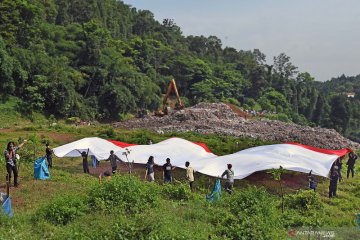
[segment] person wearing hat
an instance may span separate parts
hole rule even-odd
[[[337,185],[339,178],[338,166],[334,166],[331,172],[330,177],[329,194],[329,198],[335,197],[336,196],[337,186]]]
[[[7,147],[4,153],[6,164],[6,168],[8,175],[9,179],[8,177],[9,184],[10,183],[12,172],[14,175],[14,186],[17,187],[18,185],[18,171],[17,164],[16,160],[20,158],[18,154],[16,154],[17,150],[21,148],[27,141],[28,140],[24,140],[24,142],[17,146],[16,147],[14,142],[8,142]]]
[[[226,182],[225,185],[225,191],[227,191],[230,195],[232,192],[232,190],[234,182],[234,171],[232,169],[232,164],[227,164],[227,168],[221,176],[223,179],[225,175],[227,180]]]

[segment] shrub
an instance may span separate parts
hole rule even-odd
[[[77,124],[81,122],[80,118],[78,117],[70,117],[66,119],[66,123],[69,124]]]
[[[238,106],[240,106],[240,104],[238,100],[234,98],[226,98],[224,101],[224,102],[232,104]]]
[[[278,239],[285,231],[281,233],[281,227],[279,223],[279,218],[276,213],[275,203],[274,198],[269,195],[263,188],[250,187],[235,193],[228,198],[224,198],[224,203],[229,211],[229,213],[224,213],[218,218],[223,219],[219,222],[218,233],[225,237],[232,239]]]
[[[291,122],[289,118],[286,114],[282,113],[279,113],[277,116],[277,120],[284,122]]]
[[[284,200],[285,202],[285,206],[292,209],[296,209],[304,211],[313,210],[318,210],[323,209],[323,204],[320,199],[318,195],[315,191],[309,190],[298,190],[296,194],[292,194],[286,195]]]
[[[109,127],[99,132],[99,137],[104,138],[115,138],[116,134],[113,128],[111,127]]]
[[[148,184],[141,182],[138,178],[130,176],[119,176],[114,175],[111,180],[102,184],[98,185],[90,191],[89,196],[90,205],[96,209],[108,210],[112,210],[121,209],[129,213],[135,213],[140,212],[143,208],[148,207],[153,207],[157,203],[158,199],[158,187],[154,184],[150,183]]]
[[[134,115],[129,113],[119,113],[118,118],[119,121],[126,121],[130,119],[134,118]]]
[[[191,193],[189,186],[186,184],[181,184],[177,185],[171,184],[165,184],[162,189],[162,192],[165,196],[166,197],[172,200],[177,200],[186,201],[190,199]]]
[[[50,222],[54,224],[60,224],[65,225],[76,218],[78,216],[84,215],[88,210],[87,202],[85,198],[77,196],[73,196],[67,195],[69,196],[63,196],[56,199],[50,204],[46,205],[39,209],[37,213],[37,217],[41,217]]]
[[[295,210],[286,210],[284,214],[282,216],[282,225],[287,228],[292,227],[304,227],[302,226],[311,227],[319,227],[324,225],[324,214],[321,212],[312,211],[304,212],[299,211]]]

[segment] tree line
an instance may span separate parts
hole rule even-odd
[[[161,96],[166,90],[169,80],[175,78],[180,92],[186,104],[191,105],[202,101],[217,102],[227,102],[250,109],[271,111],[282,114],[284,120],[306,125],[321,126],[332,128],[355,138],[360,136],[356,131],[360,123],[359,91],[354,99],[350,99],[344,94],[359,89],[360,77],[340,77],[324,83],[318,82],[307,72],[299,72],[285,53],[281,53],[269,63],[264,53],[257,49],[246,51],[222,46],[221,40],[215,36],[183,36],[181,30],[172,19],[165,19],[161,22],[156,21],[153,14],[146,10],[138,10],[118,0],[3,0],[0,4],[0,97],[3,102],[10,96],[18,96],[22,101],[21,111],[28,114],[37,111],[63,118],[76,116],[86,119],[108,119],[117,120],[127,113],[133,113],[141,109],[156,110],[161,102]]]

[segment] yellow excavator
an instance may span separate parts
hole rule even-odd
[[[155,115],[160,117],[168,114],[167,103],[167,101],[171,92],[171,91],[175,91],[176,96],[177,100],[177,104],[175,107],[176,110],[179,110],[184,108],[184,106],[181,100],[177,89],[176,84],[174,79],[172,79],[169,84],[166,94],[164,97],[162,104],[162,109],[155,112]]]

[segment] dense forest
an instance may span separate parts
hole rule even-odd
[[[323,83],[316,81],[308,72],[299,72],[285,53],[281,53],[269,62],[264,53],[257,49],[246,51],[222,46],[221,40],[215,36],[183,36],[181,30],[172,19],[165,19],[161,22],[156,21],[150,11],[137,9],[115,0],[1,0],[0,8],[0,99],[5,102],[11,95],[20,98],[19,109],[22,113],[30,115],[34,110],[61,118],[77,116],[86,119],[107,119],[118,120],[128,113],[134,113],[143,109],[154,110],[158,108],[169,81],[174,78],[185,103],[191,105],[202,101],[217,102],[228,102],[248,109],[265,110],[278,113],[283,120],[302,124],[332,128],[356,140],[360,140],[360,132],[356,132],[360,124],[360,75],[356,77],[348,77],[342,76]],[[355,92],[355,98],[348,98],[346,92]]]

